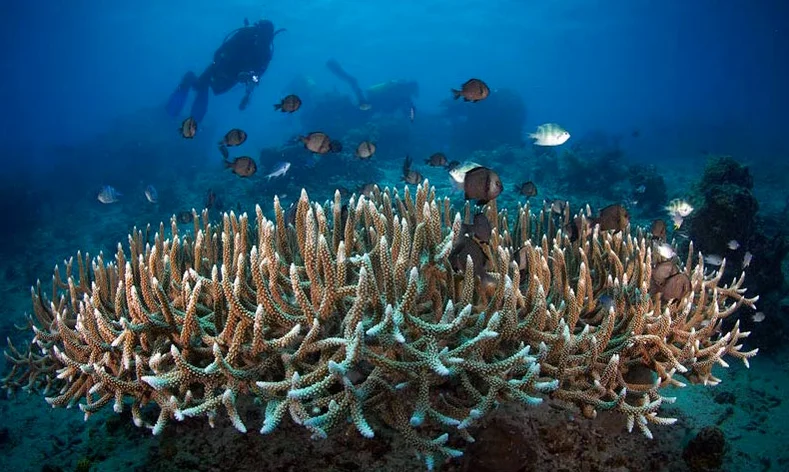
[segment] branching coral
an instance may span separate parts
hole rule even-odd
[[[728,286],[719,285],[723,268],[707,276],[700,254],[675,268],[689,282],[677,298],[666,301],[668,289],[653,281],[653,252],[646,236],[598,231],[579,216],[577,237],[572,240],[560,229],[571,220],[567,209],[558,223],[550,212],[533,215],[528,207],[518,208],[512,232],[506,211],[499,213],[494,202],[484,209],[493,227],[490,241],[484,244],[485,270],[480,278],[469,255],[462,273],[454,271],[448,255],[463,237],[461,217],[424,182],[415,193],[377,190],[369,197],[353,197],[345,208],[338,192],[330,205],[315,204],[302,191],[293,225],[285,225],[285,214],[275,198],[275,221],[268,220],[258,206],[254,226],[245,215],[225,214],[220,229],[195,212],[193,235],[181,235],[173,219],[167,240],[163,224],[149,243],[150,229],[131,233],[126,251],[119,245],[114,261],[79,255],[66,265],[64,277],[56,267],[51,298],[46,298],[40,283],[32,291],[34,313],[27,319],[35,337],[26,351],[10,345],[7,356],[14,367],[4,380],[5,387],[42,391],[52,407],[79,405],[86,417],[113,401],[116,412],[130,406],[135,424],[160,432],[170,420],[205,416],[211,424],[222,411],[240,432],[248,430],[236,401],[252,397],[264,406],[263,434],[274,431],[287,415],[319,438],[349,422],[365,437],[373,437],[377,426],[396,429],[432,469],[436,460],[460,455],[463,441],[473,441],[468,429],[503,400],[537,404],[545,394],[575,404],[590,418],[599,410],[615,410],[650,437],[648,425],[674,422],[658,416],[664,386],[681,384],[676,373],[693,383],[718,383],[710,369],[727,355],[747,361],[757,351],[741,352],[742,331],[720,332],[722,320],[742,305],[754,306],[741,288],[742,276]],[[156,421],[146,421],[150,406],[159,413]],[[464,220],[472,219],[467,205]]]

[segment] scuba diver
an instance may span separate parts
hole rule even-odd
[[[166,107],[168,113],[172,116],[177,116],[181,111],[192,88],[197,92],[191,110],[191,117],[200,122],[207,112],[209,87],[216,96],[223,94],[238,84],[245,84],[245,93],[239,105],[239,109],[244,110],[248,104],[253,90],[257,87],[272,58],[273,52],[273,40],[276,35],[287,30],[281,29],[275,31],[273,23],[267,20],[261,20],[252,25],[245,18],[244,26],[230,33],[215,52],[212,62],[199,77],[192,71],[187,72],[179,85],[170,97]]]
[[[414,108],[413,98],[420,96],[418,82],[403,80],[393,80],[373,86],[363,92],[358,83],[357,79],[345,71],[336,60],[332,59],[325,64],[332,74],[350,86],[357,100],[358,105],[361,110],[371,110],[375,112],[390,113],[400,111],[407,113]]]

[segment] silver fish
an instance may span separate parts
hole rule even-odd
[[[280,177],[285,175],[291,166],[291,162],[281,162],[276,165],[271,173],[267,174],[266,177],[269,181],[272,178]]]
[[[537,127],[536,132],[528,134],[528,137],[535,140],[534,144],[540,146],[558,146],[565,143],[570,137],[570,133],[568,132],[559,125],[554,123],[547,123]]]
[[[117,202],[122,195],[121,193],[117,191],[114,187],[108,185],[104,185],[100,190],[97,196],[98,199],[101,203],[108,204]]]
[[[155,187],[154,186],[149,184],[146,188],[144,192],[146,198],[150,203],[154,203],[154,204],[158,202],[158,193]]]

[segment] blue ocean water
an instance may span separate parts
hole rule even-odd
[[[527,201],[514,186],[532,180],[539,190],[531,202],[561,200],[598,209],[610,204],[626,205],[634,228],[668,216],[663,207],[673,199],[689,199],[700,211],[695,229],[674,238],[686,251],[688,236],[703,252],[741,260],[746,252],[753,256],[751,294],[758,290],[763,321],[751,310],[737,315],[752,333],[747,346],[763,349],[747,370],[733,362],[719,387],[692,386],[677,394],[681,433],[658,425],[652,443],[629,442],[630,455],[674,454],[678,460],[645,470],[695,470],[680,458],[690,439],[706,426],[719,426],[728,444],[721,470],[785,470],[789,455],[779,447],[789,410],[782,402],[789,369],[784,359],[789,298],[786,290],[789,147],[785,141],[789,103],[789,4],[782,2],[708,1],[427,1],[155,2],[35,1],[0,4],[1,71],[0,102],[0,208],[7,222],[0,236],[0,334],[21,343],[32,336],[16,329],[30,312],[30,287],[40,279],[48,287],[53,267],[78,251],[111,254],[132,230],[211,205],[214,218],[224,211],[253,212],[257,202],[269,213],[274,195],[286,206],[297,200],[303,187],[316,202],[331,198],[338,186],[356,192],[366,183],[400,188],[403,160],[408,154],[419,172],[462,209],[463,194],[453,190],[446,171],[423,163],[437,151],[458,162],[473,161],[496,170],[504,183],[499,208]],[[50,470],[244,470],[187,461],[170,450],[179,448],[172,437],[153,438],[125,417],[116,425],[99,414],[82,424],[81,412],[52,410],[39,395],[18,394],[0,403],[0,470]],[[246,20],[253,25],[263,18],[286,30],[274,36],[271,59],[242,111],[243,83],[220,95],[209,93],[207,110],[191,140],[180,132],[195,94],[193,90],[181,112],[169,116],[164,106],[188,70],[200,75],[215,58],[214,53]],[[253,157],[258,171],[241,178],[225,166],[217,144],[232,127],[246,131],[248,139],[230,150],[233,157]],[[372,470],[424,468],[394,437],[393,445],[362,453],[383,458]],[[342,142],[343,152],[316,156],[297,139],[319,130]],[[572,135],[561,146],[535,146],[528,136],[544,123],[557,123]],[[490,88],[490,96],[476,104],[452,100],[452,92],[474,77]],[[300,470],[297,453],[282,446],[268,470]],[[357,82],[366,98],[382,97],[365,110],[350,84],[326,65],[332,59]],[[293,113],[279,113],[272,107],[290,93],[301,96],[302,107]],[[372,159],[359,159],[352,154],[363,139],[377,143]],[[119,191],[118,202],[103,204],[96,198],[106,185]],[[631,436],[617,423],[599,427],[606,437]],[[721,205],[706,204],[705,182],[716,185]],[[219,421],[215,433],[226,441],[236,431]],[[321,470],[357,470],[352,458]],[[291,163],[286,175],[266,178],[284,160]],[[594,470],[637,470],[611,463]],[[151,184],[158,195],[153,204],[144,193]],[[402,92],[402,84],[417,84],[419,92]],[[497,448],[483,446],[473,453],[482,456]],[[353,456],[339,441],[330,447]],[[204,454],[218,455],[220,447],[205,447]],[[725,253],[731,241],[738,242],[734,253]]]

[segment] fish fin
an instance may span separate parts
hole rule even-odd
[[[462,92],[458,90],[452,89],[451,88],[452,95],[453,93],[453,98],[456,100],[460,97],[462,96]]]

